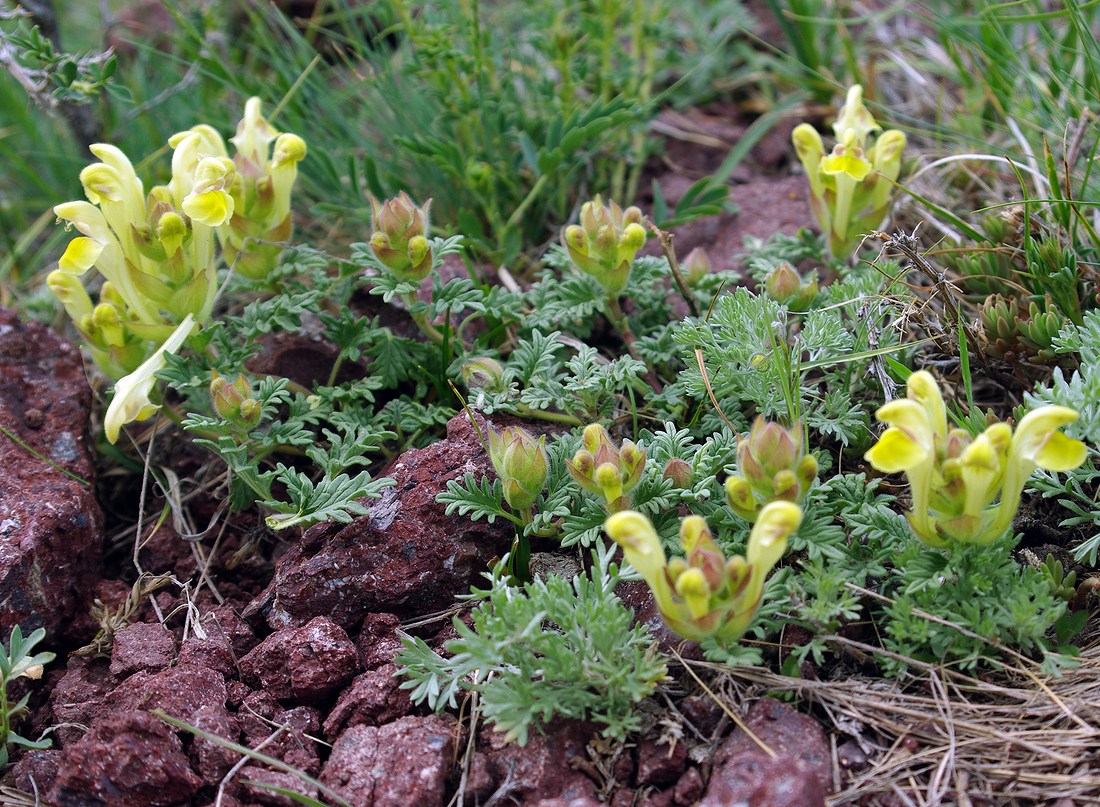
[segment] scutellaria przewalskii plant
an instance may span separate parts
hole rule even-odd
[[[59,219],[82,234],[70,242],[47,282],[68,313],[101,370],[118,383],[104,422],[108,439],[115,443],[124,424],[150,418],[159,409],[154,374],[164,367],[164,354],[177,352],[196,329],[210,322],[218,287],[216,241],[221,241],[225,258],[246,277],[262,280],[276,263],[283,246],[266,239],[285,240],[291,233],[290,197],[297,174],[297,163],[306,156],[306,145],[298,135],[277,133],[260,114],[260,99],[251,98],[233,139],[237,155],[231,161],[219,134],[205,123],[171,137],[172,174],[168,184],[153,187],[147,194],[127,155],[110,144],[92,144],[91,151],[102,161],[86,167],[79,175],[88,200],[63,203],[53,209]],[[98,303],[94,304],[79,277],[94,267],[102,278]]]
[[[886,213],[901,166],[901,153],[905,145],[905,134],[897,130],[885,130],[872,141],[871,134],[881,129],[863,103],[862,85],[852,86],[833,126],[836,142],[831,152],[827,154],[819,134],[811,125],[803,123],[792,131],[792,140],[810,184],[812,209],[827,239],[829,249],[834,257],[846,257],[857,244],[861,236],[880,225]]]
[[[916,371],[908,380],[906,397],[889,402],[878,410],[875,417],[890,425],[865,457],[878,470],[888,473],[905,472],[912,494],[912,506],[908,518],[914,532],[927,545],[942,549],[958,543],[988,544],[1005,536],[1018,509],[1025,484],[1035,470],[1068,471],[1082,465],[1088,452],[1083,442],[1067,437],[1058,430],[1077,419],[1078,413],[1066,407],[1051,405],[1029,411],[1014,430],[1006,423],[994,423],[976,438],[959,428],[948,429],[946,409],[939,386],[930,372]]]

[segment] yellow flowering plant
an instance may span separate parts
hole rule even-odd
[[[897,130],[886,130],[871,141],[871,133],[881,129],[863,103],[861,85],[853,85],[833,127],[837,143],[827,155],[821,137],[810,124],[802,123],[792,131],[792,141],[810,183],[812,210],[828,240],[829,251],[836,257],[847,256],[862,235],[878,226],[884,218],[901,165],[901,154],[906,142],[905,134]]]
[[[185,182],[190,175],[195,177],[194,190],[200,193],[192,198],[187,214],[197,219],[219,218],[221,204],[228,204],[228,215],[217,231],[226,262],[239,274],[252,280],[264,280],[275,267],[292,230],[291,195],[298,173],[297,164],[306,156],[307,148],[303,139],[294,133],[280,133],[261,114],[261,99],[253,97],[246,102],[244,115],[238,124],[235,136],[229,139],[236,151],[232,161],[220,135],[212,126],[201,124],[173,136],[168,143],[178,150],[183,142],[197,142],[197,148],[186,152],[185,170],[176,175],[174,165],[173,180]],[[218,183],[219,170],[235,174],[235,180],[226,186],[227,196],[214,199],[201,193],[208,183]]]
[[[758,416],[748,436],[739,438],[737,448],[738,474],[728,477],[725,486],[727,502],[736,514],[749,521],[754,521],[767,503],[779,500],[797,503],[805,497],[817,478],[818,466],[816,459],[804,449],[802,428],[799,422],[789,429]]]
[[[613,200],[606,205],[598,194],[594,199],[582,205],[578,224],[567,226],[562,233],[562,240],[571,260],[579,269],[595,278],[611,298],[617,298],[627,285],[633,261],[646,240],[646,231],[642,223],[643,217],[640,209],[632,205],[624,210]]]
[[[763,507],[751,532],[745,556],[737,555],[727,559],[713,538],[704,519],[698,516],[688,516],[681,521],[680,540],[685,557],[668,560],[652,523],[643,515],[634,511],[621,511],[610,516],[605,523],[605,532],[623,548],[624,556],[649,585],[663,619],[670,629],[686,639],[699,642],[712,637],[723,645],[735,641],[747,630],[759,608],[768,574],[785,552],[788,538],[800,526],[802,509],[792,502],[776,501]]]
[[[88,166],[79,174],[87,199],[55,205],[57,218],[78,231],[47,278],[47,286],[62,303],[87,345],[97,366],[117,384],[105,422],[107,437],[114,443],[124,423],[147,418],[160,407],[152,401],[156,370],[164,366],[165,352],[177,352],[190,334],[210,320],[218,287],[216,248],[220,238],[226,257],[252,278],[267,273],[279,254],[248,240],[289,236],[289,200],[298,161],[305,155],[305,144],[296,136],[275,133],[259,113],[260,99],[249,99],[235,138],[237,160],[230,160],[219,135],[212,127],[201,125],[171,137],[172,171],[169,182],[146,191],[129,158],[115,146],[99,143],[89,148],[99,161]],[[81,277],[94,267],[103,280],[94,303]],[[274,156],[267,158],[269,141],[275,140]]]
[[[609,513],[629,509],[631,502],[631,493],[642,478],[647,453],[630,440],[624,440],[621,447],[616,447],[606,429],[600,424],[590,424],[584,430],[582,436],[582,446],[566,464],[568,472],[582,488],[600,498]]]
[[[875,417],[890,425],[865,456],[872,466],[885,473],[905,472],[911,489],[912,505],[908,518],[915,535],[928,546],[945,548],[957,543],[990,544],[1005,535],[1013,522],[1026,481],[1037,468],[1053,471],[1067,471],[1082,465],[1088,452],[1083,442],[1068,437],[1058,430],[1077,419],[1078,412],[1063,406],[1045,406],[1027,413],[1014,430],[1006,423],[993,423],[975,438],[959,428],[948,429],[946,409],[938,384],[930,373],[918,370],[908,378],[907,397],[891,401],[879,409]]]

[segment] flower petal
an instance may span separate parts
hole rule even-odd
[[[1035,455],[1035,461],[1038,466],[1046,470],[1058,472],[1071,470],[1078,467],[1085,461],[1087,454],[1087,449],[1084,443],[1078,440],[1068,437],[1060,432],[1053,432]]]
[[[664,571],[666,564],[666,558],[660,540],[649,519],[637,512],[626,510],[613,514],[606,520],[604,528],[608,535],[623,548],[624,557],[642,576],[653,589],[660,603],[657,582],[664,580]]]
[[[204,193],[192,193],[183,200],[183,211],[194,221],[212,227],[222,226],[232,219],[234,208],[234,201],[228,193],[222,190],[215,190]]]
[[[865,453],[864,458],[876,469],[885,473],[895,473],[908,470],[926,461],[931,456],[927,448],[911,438],[906,430],[896,427],[892,427],[887,429],[872,448]]]
[[[127,423],[146,419],[159,410],[159,405],[152,402],[149,397],[156,381],[155,373],[164,367],[166,353],[175,353],[190,335],[195,325],[194,317],[188,315],[165,342],[133,372],[116,382],[113,398],[104,419],[105,434],[111,443],[116,442],[122,426]]]
[[[61,271],[75,275],[81,275],[94,265],[104,248],[102,244],[91,238],[85,237],[77,237],[70,242],[58,262],[58,266]]]

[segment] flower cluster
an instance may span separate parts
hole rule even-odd
[[[680,540],[685,557],[667,560],[656,532],[647,517],[633,511],[616,512],[606,520],[605,530],[623,549],[625,558],[643,577],[651,589],[662,617],[669,628],[684,638],[695,641],[713,638],[722,643],[729,643],[739,638],[750,625],[760,605],[767,575],[786,551],[788,537],[797,529],[802,517],[801,508],[789,502],[772,502],[762,509],[750,535],[745,557],[738,555],[727,559],[712,537],[704,518],[691,515],[681,521]]]
[[[218,286],[215,255],[219,239],[226,258],[248,277],[262,277],[275,265],[282,246],[262,243],[256,239],[285,239],[290,233],[290,194],[306,144],[296,135],[276,133],[260,114],[260,99],[250,99],[234,139],[238,155],[231,161],[216,130],[204,124],[171,137],[172,175],[167,184],[154,187],[147,193],[128,156],[110,144],[94,144],[89,148],[100,161],[86,167],[79,176],[88,200],[55,205],[55,214],[78,232],[47,279],[47,285],[64,306],[101,370],[118,384],[104,425],[112,443],[124,423],[149,417],[159,406],[153,401],[156,370],[163,368],[165,352],[176,352],[195,328],[209,322]],[[80,277],[94,267],[104,280],[94,304]],[[268,159],[268,144],[275,139],[274,155]]]
[[[1088,452],[1084,444],[1057,431],[1078,418],[1076,411],[1062,406],[1047,406],[1027,413],[1014,430],[1006,423],[994,423],[974,439],[962,429],[948,429],[945,405],[937,381],[926,371],[917,371],[909,377],[906,398],[891,401],[879,409],[875,417],[890,425],[864,457],[878,470],[887,473],[905,472],[912,491],[912,507],[908,517],[914,533],[927,545],[942,548],[954,542],[988,544],[1003,536],[1011,526],[1027,478],[1038,468],[1054,471],[1072,470],[1083,463]]]
[[[221,165],[235,173],[235,180],[226,186],[227,196],[219,201],[227,210],[207,209],[196,203],[188,215],[214,217],[223,212],[228,214],[222,227],[217,232],[227,263],[238,273],[252,280],[264,280],[277,264],[284,243],[290,238],[292,227],[290,204],[292,190],[297,178],[297,165],[306,155],[306,144],[297,134],[277,132],[262,115],[260,98],[252,97],[246,103],[244,115],[230,141],[235,147],[235,157],[230,161],[225,144],[217,131],[208,125],[199,125],[173,136],[168,143],[174,147],[198,135],[200,142],[200,164],[195,176],[199,184],[216,180],[217,166]]]
[[[545,447],[545,435],[536,439],[525,429],[518,427],[507,427],[499,432],[489,426],[489,452],[491,462],[498,477],[502,481],[505,500],[512,509],[518,511],[529,511],[544,487],[549,471],[549,462]]]
[[[820,135],[811,125],[804,123],[792,130],[792,141],[809,180],[811,191],[811,207],[822,229],[827,235],[831,254],[840,257],[849,253],[862,235],[880,224],[889,205],[894,183],[900,172],[901,154],[906,142],[905,134],[897,130],[883,131],[872,144],[870,134],[880,129],[863,103],[861,85],[849,88],[846,101],[834,125],[837,143],[827,156]]]
[[[571,461],[566,461],[568,471],[581,487],[602,499],[607,510],[611,513],[627,509],[631,502],[630,494],[641,479],[647,453],[630,440],[624,440],[620,449],[615,447],[606,429],[597,423],[585,427],[582,437],[582,448],[577,451]]]
[[[571,260],[577,267],[597,280],[610,297],[618,297],[627,285],[633,261],[646,240],[646,232],[642,223],[643,217],[639,208],[632,206],[623,211],[613,200],[606,207],[598,194],[594,199],[582,205],[578,224],[566,227],[562,234],[562,240]]]
[[[373,232],[369,242],[373,254],[386,270],[402,281],[418,283],[428,275],[433,265],[433,254],[428,240],[430,199],[422,206],[416,206],[403,190],[397,197],[381,202],[371,197]]]
[[[800,502],[812,486],[818,474],[818,464],[813,456],[805,453],[801,426],[797,422],[790,430],[758,416],[747,438],[740,438],[737,450],[738,474],[727,479],[725,487],[729,505],[740,517],[754,521],[767,503],[775,501]]]

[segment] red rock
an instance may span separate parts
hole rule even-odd
[[[59,760],[57,776],[49,792],[48,803],[56,807],[169,807],[187,804],[203,783],[190,769],[180,741],[173,731],[160,720],[144,712],[121,712],[102,719],[78,742],[64,749]]]
[[[210,635],[219,635],[226,641],[237,658],[244,656],[254,648],[260,641],[251,627],[229,604],[216,606],[203,621],[204,630]]]
[[[264,754],[282,761],[294,768],[313,776],[319,773],[321,765],[316,742],[311,738],[320,736],[320,713],[312,707],[300,706],[285,710],[269,693],[260,691],[252,693],[244,699],[238,715],[244,737],[244,744],[252,748],[264,742]]]
[[[394,676],[398,668],[393,664],[388,664],[377,669],[360,675],[340,694],[335,705],[324,722],[324,736],[331,741],[341,735],[345,729],[353,725],[379,726],[409,714],[414,708],[407,690],[400,689],[401,679]]]
[[[130,625],[117,632],[113,639],[110,673],[121,678],[140,671],[162,671],[176,659],[175,638],[171,631],[160,623],[150,623],[139,622]]]
[[[205,667],[190,664],[176,666],[157,673],[140,672],[130,676],[117,686],[103,702],[106,712],[116,712],[134,710],[151,711],[159,708],[171,716],[191,724],[199,712],[205,707],[209,710],[225,709],[227,690],[224,678],[220,673]]]
[[[84,733],[80,726],[89,726],[103,711],[103,704],[109,693],[118,685],[118,680],[110,674],[107,660],[73,656],[67,659],[65,673],[50,694],[49,703],[52,722],[58,726],[54,736],[60,744],[64,745],[78,740]]]
[[[327,523],[310,528],[279,560],[271,584],[244,611],[247,619],[262,615],[273,629],[302,625],[321,614],[347,629],[355,628],[369,611],[385,611],[405,616],[418,615],[449,606],[487,566],[490,559],[507,551],[514,533],[501,519],[492,524],[445,513],[445,506],[435,501],[449,480],[461,479],[468,471],[478,477],[492,473],[489,461],[465,413],[449,421],[447,438],[428,447],[405,452],[384,472],[398,484],[385,490],[380,500],[368,501],[369,513],[346,525]]]
[[[651,740],[641,740],[637,748],[637,786],[654,785],[666,785],[675,782],[685,770],[687,758],[687,745],[679,741],[674,746],[659,744]]]
[[[473,769],[467,791],[467,804],[485,803],[497,789],[506,788],[508,797],[523,804],[534,804],[545,798],[596,798],[596,785],[572,764],[574,758],[587,759],[585,749],[594,732],[591,725],[575,721],[557,720],[547,726],[545,736],[533,731],[524,747],[506,741],[501,733],[485,727],[480,734],[479,750],[474,754]]]
[[[44,795],[49,788],[51,784],[56,778],[61,751],[55,748],[40,750],[29,750],[22,754],[15,763],[12,769],[12,773],[16,787],[26,793]]]
[[[10,310],[0,308],[0,422],[31,450],[50,460],[41,459],[8,437],[0,434],[0,635],[6,641],[13,625],[20,624],[25,635],[40,626],[47,630],[47,640],[38,649],[46,650],[64,640],[86,640],[93,589],[100,577],[103,518],[95,493],[95,468],[87,430],[91,396],[79,350],[41,324],[20,322]],[[60,468],[83,479],[85,484],[65,474]]]
[[[446,802],[446,783],[451,770],[458,727],[454,718],[448,715],[432,715],[426,717],[408,716],[381,727],[357,725],[346,730],[335,744],[320,777],[321,782],[337,791],[354,807],[442,807]]]
[[[190,636],[182,643],[178,656],[178,663],[183,664],[195,664],[213,669],[227,677],[238,675],[236,658],[224,634],[219,631],[208,631],[205,638],[200,638],[194,635]]]
[[[534,802],[528,802],[534,807],[601,807],[601,803],[597,798],[586,796],[571,799],[556,797],[544,798]]]
[[[240,759],[240,754],[214,741],[195,736],[188,752],[194,768],[206,784],[219,782]],[[193,714],[190,725],[206,733],[234,743],[239,743],[241,733],[239,721],[222,706],[203,705]]]
[[[671,790],[665,791],[651,791],[640,799],[637,803],[637,807],[672,807],[673,803],[673,795]]]
[[[674,803],[680,807],[688,807],[688,805],[694,805],[704,792],[704,784],[699,769],[690,766],[680,778],[672,790]]]
[[[699,733],[705,737],[710,737],[720,724],[724,713],[720,705],[710,696],[703,694],[687,695],[677,703],[678,710],[689,720]]]
[[[401,621],[396,615],[387,613],[367,613],[355,642],[359,653],[361,665],[364,670],[372,670],[391,662],[403,646],[396,633]]]
[[[252,685],[259,685],[276,699],[302,704],[322,702],[339,691],[355,676],[359,668],[358,653],[343,628],[324,617],[316,617],[303,627],[282,629],[266,639],[239,661],[243,680]]]
[[[320,792],[316,785],[309,784],[300,777],[288,772],[275,770],[251,764],[243,767],[238,773],[236,778],[242,785],[242,794],[247,798],[259,804],[274,807],[294,807],[302,803],[262,785],[270,785],[316,800],[320,797]]]
[[[825,797],[831,790],[831,754],[823,729],[815,720],[774,699],[766,698],[754,703],[744,721],[749,730],[774,752],[775,756],[769,755],[741,729],[735,730],[716,752],[707,791],[697,807],[722,807],[737,802],[752,807],[813,807],[824,804]]]

